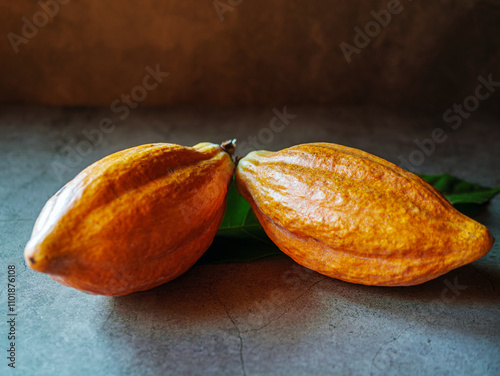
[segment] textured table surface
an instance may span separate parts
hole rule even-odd
[[[390,375],[413,374],[500,375],[500,242],[484,258],[422,285],[408,288],[381,288],[355,285],[328,278],[300,267],[284,255],[252,262],[195,266],[180,278],[152,290],[117,298],[88,295],[58,284],[45,275],[26,269],[22,253],[36,218],[47,199],[87,165],[114,151],[149,142],[172,142],[190,146],[201,141],[219,142],[236,136],[240,143],[258,142],[262,148],[273,150],[303,142],[328,141],[360,148],[399,164],[402,157],[413,162],[412,170],[421,173],[448,173],[485,186],[500,186],[500,152],[498,120],[479,113],[473,114],[455,131],[437,115],[389,111],[373,108],[352,108],[330,109],[287,106],[288,122],[283,129],[269,126],[274,114],[271,108],[253,109],[208,109],[204,108],[136,109],[124,120],[113,118],[109,109],[69,109],[26,107],[0,107],[0,275],[4,276],[0,289],[2,354],[8,351],[7,280],[8,265],[15,265],[16,274],[16,369],[8,369],[6,356],[1,356],[0,375],[178,375],[314,375],[337,374]],[[496,238],[500,238],[500,196],[475,218],[489,227]],[[435,128],[442,128],[447,139],[422,158],[414,141],[432,137]],[[109,116],[115,122],[103,132],[98,123]]]

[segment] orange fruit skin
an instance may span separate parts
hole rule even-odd
[[[250,153],[239,161],[236,170],[236,181],[239,191],[250,203],[257,217],[268,235],[281,250],[300,264],[325,275],[349,282],[366,285],[401,286],[420,284],[484,256],[492,247],[494,239],[486,227],[459,212],[434,188],[417,176],[387,161],[360,150],[329,143],[314,143],[295,146],[277,152],[259,151]]]
[[[230,156],[218,145],[207,143],[199,144],[193,147],[185,147],[173,144],[159,143],[139,146],[115,153],[100,160],[85,169],[69,182],[46,203],[35,224],[33,232],[24,252],[25,259],[29,267],[40,272],[47,273],[58,282],[89,293],[117,296],[151,288],[171,280],[186,272],[201,256],[210,245],[224,214],[227,189],[234,172],[234,164]]]

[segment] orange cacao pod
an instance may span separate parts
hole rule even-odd
[[[481,257],[491,249],[494,239],[487,228],[457,211],[438,191],[417,176],[387,161],[360,150],[328,143],[302,144],[276,152],[259,151],[251,153],[239,161],[236,170],[237,187],[250,204],[266,232],[279,248],[300,264],[325,275],[358,284],[391,286],[412,285],[422,283]]]
[[[25,248],[25,260],[32,269],[46,273],[63,284],[92,293],[106,295],[121,295],[154,287],[177,277],[193,265],[210,245],[224,214],[227,188],[234,171],[234,164],[229,153],[220,146],[204,142],[191,148],[172,144],[159,143],[139,146],[112,154],[86,168],[58,192],[47,202],[35,224],[31,238]],[[229,144],[228,150],[235,146]]]

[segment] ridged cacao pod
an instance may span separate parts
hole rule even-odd
[[[302,144],[276,152],[259,151],[251,153],[239,161],[236,170],[237,187],[250,204],[267,234],[281,250],[301,265],[331,277],[359,284],[392,286],[413,285],[425,282],[483,256],[491,249],[494,239],[486,227],[460,213],[434,188],[417,176],[387,161],[360,150],[328,143]]]
[[[224,214],[227,189],[234,172],[234,164],[228,151],[235,145],[226,144],[226,150],[216,144],[202,143],[192,147],[185,147],[173,144],[159,143],[140,146],[118,152],[100,160],[85,169],[61,189],[47,202],[35,224],[31,238],[25,248],[25,260],[32,269],[46,273],[61,283],[87,292],[105,295],[122,295],[151,288],[173,279],[182,274],[196,262],[212,242]]]

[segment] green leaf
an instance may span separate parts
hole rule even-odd
[[[450,202],[457,210],[470,217],[477,216],[486,205],[494,196],[500,192],[500,187],[496,188],[489,188],[464,181],[448,174],[444,174],[440,175],[420,175],[420,177],[432,185],[438,190],[443,193]]]
[[[227,206],[225,215],[218,231],[218,235],[228,236],[230,237],[235,235],[240,236],[240,231],[244,231],[246,229],[261,228],[259,223],[252,211],[250,204],[240,195],[235,186],[234,179],[229,188],[227,198]]]
[[[420,175],[420,177],[432,185],[438,190],[443,193],[452,205],[461,204],[476,204],[480,205],[489,202],[494,196],[500,192],[500,187],[496,188],[488,188],[475,184],[467,182],[447,174],[441,175]]]
[[[253,213],[250,205],[238,192],[233,181],[228,191],[226,213],[213,242],[210,247],[200,260],[199,263],[219,263],[239,261],[251,261],[273,255],[284,255],[279,249],[269,238]]]
[[[238,192],[233,181],[228,192],[226,213],[215,238],[211,246],[198,263],[221,263],[239,261],[251,261],[273,255],[284,255],[274,243],[269,239],[253,213],[250,205]],[[421,175],[419,176],[443,193],[448,200],[454,205],[456,209],[469,216],[477,215],[481,210],[496,194],[500,193],[500,188],[489,188],[467,182],[447,174],[441,175]]]
[[[273,242],[268,238],[262,241],[250,240],[243,238],[229,238],[217,235],[209,249],[205,253],[198,262],[201,264],[217,264],[231,262],[253,261],[270,256],[277,255],[285,256]]]

